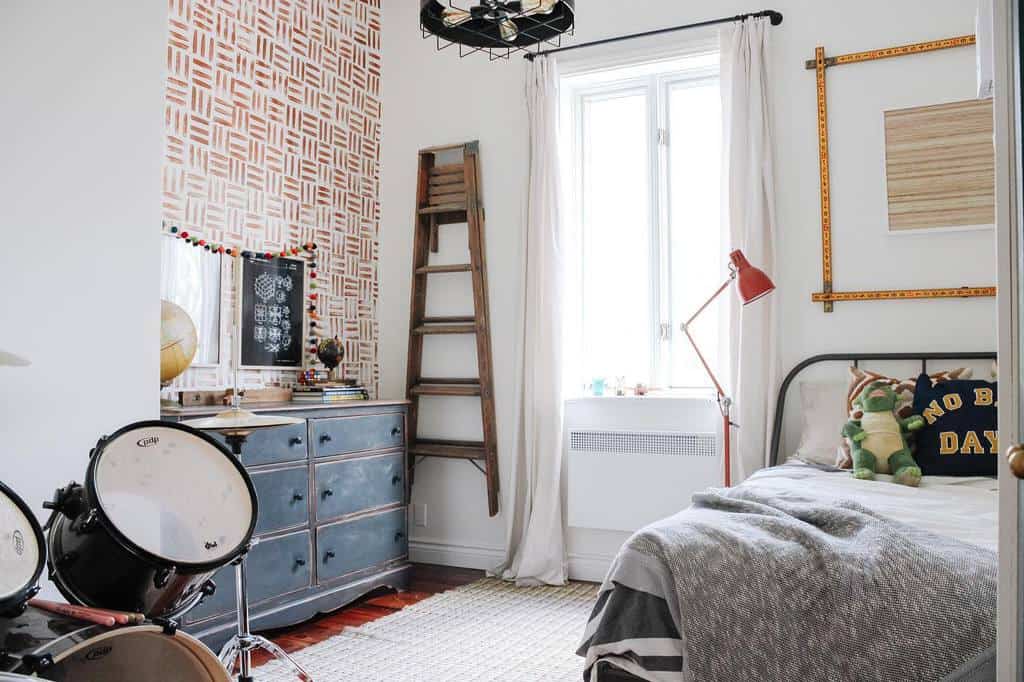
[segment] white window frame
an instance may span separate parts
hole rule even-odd
[[[586,232],[584,221],[583,188],[584,102],[597,98],[642,92],[646,94],[647,116],[649,199],[649,270],[655,275],[650,282],[650,356],[647,383],[665,387],[702,389],[712,387],[709,379],[705,385],[692,387],[670,386],[672,342],[677,331],[672,317],[671,304],[672,283],[670,237],[672,210],[670,196],[671,170],[669,156],[670,89],[677,86],[692,87],[720,81],[720,68],[715,65],[569,87],[563,102],[570,107],[569,115],[573,131],[567,168],[573,201],[568,202],[568,209],[577,227],[577,257],[580,264],[577,273],[580,317],[577,321],[581,330],[587,303],[583,281]]]

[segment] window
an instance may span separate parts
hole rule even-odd
[[[611,383],[622,377],[627,386],[640,382],[655,386],[685,388],[711,386],[680,326],[725,279],[720,209],[721,118],[717,51],[679,59],[568,76],[562,80],[564,153],[568,212],[579,238],[578,293],[581,313],[578,322],[578,369],[582,385],[600,376]],[[720,314],[716,306],[709,308],[691,329],[712,367],[718,367]]]

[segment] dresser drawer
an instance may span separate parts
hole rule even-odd
[[[315,457],[323,457],[360,451],[399,448],[404,444],[404,415],[398,413],[372,415],[312,420]]]
[[[248,598],[250,605],[311,586],[310,531],[296,533],[260,542],[252,548],[246,559],[248,587]],[[235,566],[229,565],[218,570],[213,578],[217,586],[214,595],[206,597],[201,605],[185,614],[185,624],[191,624],[212,617],[236,611],[236,587]]]
[[[321,527],[317,531],[318,574],[320,583],[366,568],[405,556],[407,552],[406,523],[406,510],[402,508],[350,521]]]
[[[229,565],[218,570],[212,578],[216,585],[216,590],[214,594],[204,598],[200,605],[187,612],[184,616],[184,624],[191,624],[212,617],[236,611],[235,566]]]
[[[265,533],[306,524],[309,517],[308,485],[309,481],[308,466],[304,466],[268,472],[252,473],[251,478],[256,490],[259,510],[256,533]]]
[[[310,531],[303,531],[272,539],[260,541],[250,552],[246,560],[248,584],[248,595],[250,604],[255,604],[264,600],[300,589],[311,585]]]
[[[242,446],[242,463],[247,466],[254,466],[305,459],[307,455],[306,440],[307,432],[306,423],[302,423],[266,429],[255,429]],[[211,433],[211,435],[227,447],[225,438],[222,434]]]
[[[400,503],[404,501],[405,484],[404,480],[405,460],[404,454],[383,455],[315,465],[315,480],[317,499],[317,520],[325,521],[361,511]]]

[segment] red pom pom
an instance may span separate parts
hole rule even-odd
[[[317,277],[317,273],[315,271],[311,271],[313,272],[310,272],[310,277],[314,279]]]
[[[199,243],[200,246],[204,246],[206,245],[206,241],[201,239],[198,243]]]
[[[266,259],[271,259],[273,258],[273,254],[269,252],[267,252],[264,254]]]
[[[181,238],[187,238],[189,237],[189,233],[186,231],[185,231],[180,234]]]

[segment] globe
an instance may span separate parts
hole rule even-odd
[[[161,306],[160,384],[168,383],[181,374],[188,368],[195,356],[198,344],[198,337],[196,328],[190,317],[182,307],[162,299]]]
[[[336,337],[326,339],[320,342],[317,348],[317,357],[321,362],[329,371],[333,371],[340,364],[344,357],[344,348],[339,339]]]

